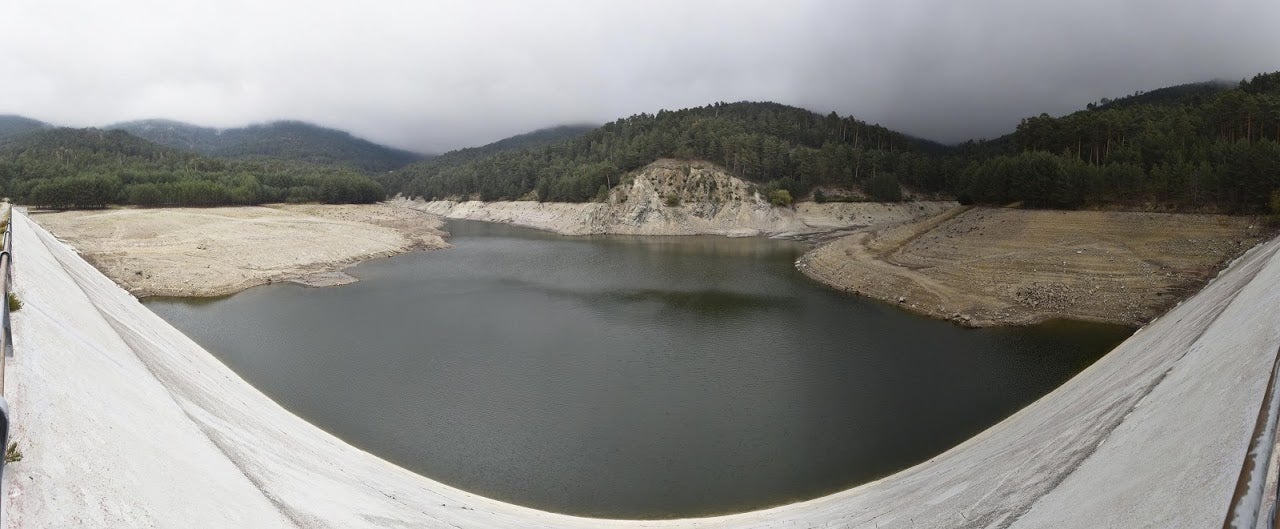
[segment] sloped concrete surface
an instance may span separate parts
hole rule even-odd
[[[476,496],[410,473],[327,434],[273,403],[19,212],[15,214],[15,285],[26,306],[14,316],[16,354],[7,368],[7,393],[24,459],[7,467],[3,485],[4,527],[466,527],[1222,527],[1280,343],[1280,239],[1251,250],[1205,290],[1160,318],[1068,383],[999,424],[934,459],[875,482],[815,500],[760,511],[713,518],[643,522],[578,518],[533,510]]]

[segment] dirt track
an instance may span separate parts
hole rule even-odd
[[[283,205],[267,207],[124,209],[38,213],[31,218],[72,246],[114,281],[138,296],[220,296],[273,281],[294,281],[317,286],[339,285],[355,280],[339,271],[364,260],[416,250],[446,247],[438,217],[403,208],[380,205]]]
[[[1223,264],[1264,239],[1264,224],[1257,219],[1227,216],[1085,211],[1038,211],[986,208],[959,208],[924,221],[849,235],[814,249],[799,260],[796,266],[809,277],[833,287],[893,303],[916,312],[972,326],[1036,323],[1053,317],[1141,325],[1199,289]]]

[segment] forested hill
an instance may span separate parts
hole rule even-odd
[[[212,156],[237,159],[264,159],[291,160],[323,165],[345,166],[373,173],[385,172],[422,159],[422,155],[381,145],[353,136],[349,133],[296,121],[283,121],[222,130],[166,120],[143,120],[112,125],[106,128],[122,130],[158,144]]]
[[[1086,105],[1086,110],[1095,110],[1118,109],[1138,105],[1159,105],[1174,106],[1191,104],[1196,105],[1202,104],[1212,99],[1221,93],[1237,87],[1234,83],[1223,81],[1208,81],[1204,82],[1183,84],[1147,91],[1139,91],[1131,95],[1113,99],[1104,98],[1097,102]]]
[[[348,168],[316,165],[293,161],[244,161],[220,159],[158,145],[117,130],[55,128],[40,130],[0,140],[0,192],[19,203],[57,208],[78,207],[99,207],[109,204],[204,206],[253,204],[288,201],[303,202],[373,202],[385,198],[382,188],[366,176]]]
[[[919,191],[950,193],[963,202],[1057,208],[1083,207],[1247,213],[1280,212],[1280,72],[1258,75],[1233,87],[1214,82],[1180,85],[1089,104],[1084,110],[1057,118],[1044,114],[1022,120],[1011,135],[949,149],[855,119],[771,103],[738,102],[632,116],[591,129],[571,126],[548,129],[398,167],[417,156],[361,140],[345,133],[293,121],[221,131],[173,122],[149,121],[118,125],[175,148],[160,146],[120,130],[58,129],[27,118],[0,115],[0,191],[20,201],[37,205],[93,207],[108,203],[196,205],[245,204],[278,201],[367,201],[381,199],[385,191],[427,198],[535,199],[547,201],[586,201],[600,199],[629,172],[662,158],[709,160],[767,192],[786,189],[793,197],[823,199],[817,187],[860,187],[875,200],[901,200],[903,186]],[[372,173],[381,186],[361,174]]]
[[[595,125],[563,125],[541,129],[510,137],[478,147],[465,148],[451,151],[407,167],[403,169],[374,177],[386,188],[398,191],[407,188],[410,181],[420,175],[436,173],[447,168],[461,165],[488,157],[507,151],[540,147],[580,137],[595,129]]]
[[[513,199],[532,196],[545,201],[587,201],[603,195],[603,191],[617,183],[622,174],[662,158],[700,159],[717,163],[736,175],[770,189],[785,189],[795,196],[804,196],[817,185],[860,186],[886,200],[900,199],[899,182],[927,190],[940,189],[944,183],[936,158],[923,151],[924,142],[887,129],[833,113],[825,116],[806,110],[773,103],[739,102],[631,116],[600,127],[578,137],[540,147],[502,151],[476,158],[441,156],[439,161],[432,160],[407,167],[382,180],[389,192],[429,198],[470,197],[486,200]]]
[[[461,149],[447,153],[440,157],[461,158],[475,158],[496,153],[501,151],[543,146],[566,140],[578,138],[594,130],[598,125],[580,125],[562,125],[540,129],[530,132],[513,136],[479,147]]]
[[[966,145],[945,164],[950,168],[948,188],[964,201],[997,204],[1019,201],[1030,207],[1108,207],[1235,212],[1267,211],[1280,188],[1280,73],[1261,74],[1228,90],[1209,83],[1172,87],[1101,104],[1063,117],[1040,116],[1024,119],[1012,134],[984,145]]]
[[[48,125],[40,121],[19,116],[13,115],[0,115],[0,141],[13,137],[43,129],[48,127]]]

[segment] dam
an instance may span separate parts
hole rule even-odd
[[[15,283],[26,304],[14,317],[16,354],[5,373],[16,439],[24,449],[25,460],[8,468],[4,480],[4,526],[169,527],[1012,527],[1222,527],[1236,493],[1280,349],[1280,263],[1276,256],[1279,240],[1252,249],[1205,289],[1155,321],[1066,384],[998,424],[931,460],[865,485],[801,503],[720,517],[655,521],[610,520],[574,517],[529,509],[466,493],[404,470],[341,441],[278,406],[22,214],[14,212]]]

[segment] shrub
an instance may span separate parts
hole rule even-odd
[[[669,207],[675,207],[680,205],[680,200],[679,196],[675,195],[670,195],[665,198],[665,205]]]
[[[23,460],[23,453],[18,449],[16,441],[10,443],[5,452],[5,456],[4,457],[5,463],[13,463]]]
[[[874,200],[882,202],[898,202],[902,201],[902,193],[897,179],[892,175],[882,174],[869,180],[866,191]]]
[[[793,198],[790,192],[785,189],[777,189],[769,192],[768,197],[771,204],[775,206],[782,207],[790,206],[793,202]]]
[[[23,303],[16,293],[10,292],[7,299],[8,307],[10,312],[16,312],[23,307]]]

